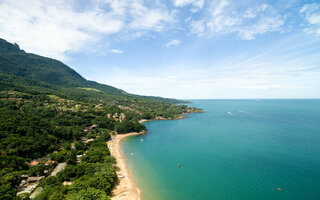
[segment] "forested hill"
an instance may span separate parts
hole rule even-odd
[[[9,43],[2,39],[0,39],[0,69],[2,73],[18,76],[24,77],[31,78],[38,81],[42,81],[46,83],[54,85],[67,87],[76,86],[81,86],[86,84],[86,80],[73,70],[59,61],[52,59],[28,53],[20,49],[18,45]]]
[[[28,53],[20,49],[17,44],[12,44],[0,39],[0,199],[29,199],[30,194],[34,193],[34,187],[40,193],[35,196],[35,200],[97,200],[108,200],[118,179],[114,165],[114,158],[110,155],[106,142],[112,135],[133,132],[144,132],[147,128],[138,121],[144,119],[177,119],[190,112],[197,112],[201,110],[184,105],[176,105],[182,101],[171,99],[166,99],[158,97],[147,97],[131,94],[119,89],[87,80],[66,65],[56,60]],[[56,166],[64,166],[67,162],[66,168],[54,176],[48,176]]]
[[[19,89],[24,91],[28,90],[35,92],[55,94],[59,93],[63,95],[67,95],[70,97],[80,98],[91,97],[94,95],[98,97],[110,97],[110,95],[126,97],[141,98],[139,97],[175,103],[182,103],[183,101],[172,99],[133,95],[111,86],[87,80],[68,66],[57,60],[37,55],[31,53],[27,53],[23,50],[21,50],[17,44],[12,44],[0,38],[0,71],[1,89]],[[91,91],[89,94],[82,90]],[[92,94],[93,91],[97,94]],[[75,89],[77,91],[71,91]]]

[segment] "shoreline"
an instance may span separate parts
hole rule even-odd
[[[133,176],[130,170],[126,161],[126,157],[123,151],[122,151],[120,143],[125,138],[139,135],[143,135],[147,133],[148,132],[131,132],[133,133],[118,134],[114,136],[113,135],[111,140],[107,141],[107,145],[111,155],[116,159],[117,165],[115,166],[119,169],[116,172],[118,177],[119,177],[119,182],[116,186],[112,191],[112,193],[111,200],[141,200],[141,192],[137,186]],[[163,119],[151,120],[141,119],[138,123],[142,123],[150,121],[166,120],[168,119]],[[183,119],[184,117],[185,116],[182,116],[178,119]],[[118,176],[123,176],[125,177],[121,178]]]
[[[117,135],[113,137],[113,139],[107,142],[108,147],[111,154],[116,160],[117,162],[117,166],[119,170],[116,172],[119,178],[119,184],[113,189],[112,194],[111,200],[141,200],[141,193],[135,182],[134,178],[126,162],[126,158],[121,148],[120,144],[122,139],[133,136],[141,135],[141,133],[134,132],[134,133],[121,134],[117,134]],[[125,177],[121,178],[120,177],[121,175]]]
[[[144,132],[135,132],[123,134],[118,134],[108,141],[107,145],[111,155],[116,159],[118,170],[116,172],[119,178],[119,183],[113,190],[112,193],[111,200],[141,200],[141,192],[137,186],[133,176],[127,164],[125,155],[122,150],[120,144],[123,139],[128,137],[146,134],[148,131]],[[152,120],[143,119],[139,120],[139,123],[142,123],[150,121],[173,120],[185,119],[188,113],[184,113],[179,117],[175,119],[160,118]],[[125,177],[120,178],[121,175]]]

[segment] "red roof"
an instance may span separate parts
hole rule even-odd
[[[54,161],[49,160],[45,162],[45,165],[54,164],[56,162]]]
[[[33,166],[34,166],[38,164],[38,162],[37,161],[33,161],[29,164]]]

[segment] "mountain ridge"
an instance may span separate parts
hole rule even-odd
[[[10,43],[5,40],[0,38],[0,75],[1,79],[7,78],[6,83],[11,82],[10,80],[18,79],[23,82],[29,82],[24,84],[26,87],[30,82],[38,84],[31,84],[32,87],[37,86],[43,88],[43,86],[47,90],[57,90],[59,87],[72,89],[87,88],[92,88],[101,91],[107,95],[113,95],[125,97],[141,98],[145,98],[163,101],[173,103],[182,103],[186,101],[167,98],[137,95],[128,93],[121,89],[108,85],[99,83],[91,80],[87,80],[74,70],[60,61],[58,60],[26,52],[20,49],[19,45],[15,43],[14,44]],[[91,90],[93,93],[95,90]]]

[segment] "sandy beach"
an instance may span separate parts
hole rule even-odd
[[[120,181],[119,183],[113,191],[113,194],[111,198],[113,200],[139,200],[141,199],[139,190],[137,187],[133,177],[126,163],[126,159],[124,154],[120,146],[120,143],[122,139],[128,137],[136,135],[140,135],[142,133],[129,133],[125,134],[120,134],[113,137],[114,139],[107,142],[111,155],[114,156],[117,162],[117,166],[119,169],[117,172]]]

